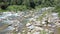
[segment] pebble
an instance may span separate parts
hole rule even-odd
[[[32,34],[40,34],[40,32],[35,32]]]
[[[28,26],[32,24],[28,23],[25,25]]]

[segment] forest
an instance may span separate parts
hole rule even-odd
[[[60,13],[60,0],[0,0],[0,12],[3,11],[9,10],[10,12],[10,10],[17,11],[21,11],[24,10],[22,11],[26,10],[39,9],[45,7],[55,7],[54,13],[55,12],[56,12]]]
[[[24,6],[19,8],[26,9],[31,8],[36,9],[34,8],[39,6],[44,7],[49,7],[47,6],[53,7],[60,6],[59,3],[60,5],[60,0],[0,0],[0,7],[1,9],[6,9],[7,7],[11,8],[9,6],[13,7],[13,5],[18,5],[14,7],[20,6]],[[4,8],[3,7],[4,5]],[[13,9],[12,8],[12,10],[13,10]]]

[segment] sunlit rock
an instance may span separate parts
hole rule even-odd
[[[40,16],[34,16],[34,18],[38,18]]]
[[[54,31],[49,31],[49,33],[52,33]]]
[[[11,15],[15,16],[21,16],[17,13]]]
[[[47,32],[49,32],[49,30],[47,29],[44,30]]]
[[[32,25],[31,24],[31,23],[27,23],[26,26]]]
[[[32,34],[40,34],[40,32],[35,32]]]
[[[38,26],[40,26],[40,24],[41,26],[40,21],[35,21],[33,24],[33,25]]]
[[[22,34],[20,32],[17,34]]]
[[[31,32],[27,32],[27,34],[31,34]]]
[[[18,34],[21,34],[19,31]]]
[[[39,27],[35,27],[36,30],[43,30],[43,28]]]
[[[36,27],[34,25],[32,25],[26,28],[33,29]]]
[[[36,21],[36,19],[35,18],[31,18],[28,20],[32,21]]]
[[[48,24],[49,27],[53,26],[49,24]]]
[[[46,24],[47,23],[43,21],[42,24]]]

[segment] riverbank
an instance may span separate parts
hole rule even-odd
[[[0,28],[1,29],[0,33],[3,33],[3,34],[8,34],[9,32],[10,34],[15,33],[15,34],[20,34],[21,33],[21,34],[36,34],[37,33],[37,34],[51,34],[54,33],[54,31],[55,29],[54,29],[56,26],[59,27],[60,24],[59,23],[55,23],[57,19],[58,20],[60,18],[58,17],[58,13],[52,12],[54,10],[54,7],[48,7],[47,8],[46,7],[39,10],[18,11],[18,12],[13,12],[12,10],[11,12],[3,12],[0,14],[0,23],[3,23],[1,25],[3,25],[3,26],[0,26],[1,28]],[[5,26],[3,29],[3,26]],[[6,27],[5,25],[7,25]],[[59,25],[58,24],[59,24]],[[3,33],[4,32],[4,33]]]

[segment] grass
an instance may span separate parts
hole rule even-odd
[[[46,34],[46,31],[42,30],[41,32],[40,30],[40,34]]]

